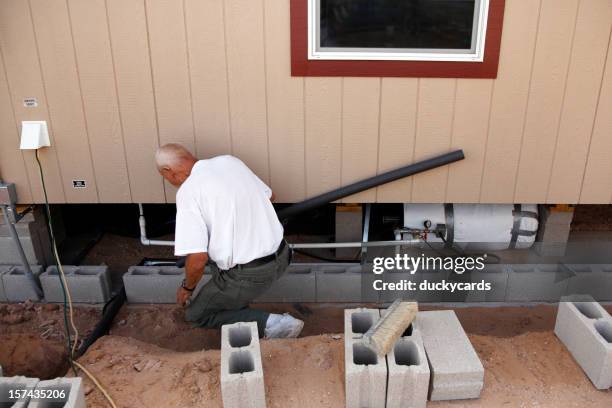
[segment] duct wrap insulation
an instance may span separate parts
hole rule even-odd
[[[404,204],[404,228],[422,229],[426,220],[431,221],[431,230],[444,223],[446,232],[444,236],[448,247],[452,244],[464,249],[485,250],[522,249],[531,247],[535,241],[538,228],[538,210],[536,204],[408,204]],[[443,242],[441,238],[437,237],[434,233],[429,233],[426,238],[429,243]]]

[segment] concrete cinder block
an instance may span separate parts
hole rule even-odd
[[[30,390],[34,390],[39,381],[39,378],[29,378],[21,376],[9,377],[0,377],[0,407],[15,408],[27,408],[30,400],[29,396],[17,399],[15,393],[17,391]]]
[[[475,270],[465,273],[470,275],[471,282],[477,282],[484,281],[491,284],[491,291],[481,291],[477,290],[468,292],[465,301],[468,302],[505,302],[508,279],[508,269],[499,264],[487,264],[482,271]]]
[[[421,312],[417,313],[416,326],[421,333],[431,372],[430,397],[431,401],[478,398],[484,384],[484,368],[453,310]]]
[[[224,408],[261,408],[266,406],[264,379],[260,347],[256,322],[241,322],[221,327],[221,389]]]
[[[560,211],[544,207],[541,212],[541,221],[536,241],[535,249],[538,254],[542,256],[563,256],[565,253],[569,236],[572,221],[574,213],[573,210],[567,211]]]
[[[315,267],[316,275],[317,302],[374,302],[378,301],[379,295],[372,287],[374,276],[370,267],[352,263],[345,264],[323,265],[319,265]]]
[[[607,389],[612,387],[612,318],[603,307],[588,296],[564,297],[559,305],[555,327],[555,333],[587,375],[597,389]]]
[[[24,267],[20,266],[11,266],[8,271],[6,271],[1,276],[6,297],[9,302],[22,302],[28,300],[37,300],[37,296],[35,291],[32,287],[30,282],[25,275]],[[37,280],[42,272],[42,267],[39,265],[31,265],[31,270]]]
[[[374,408],[385,408],[386,398],[387,367],[385,358],[381,358],[363,342],[362,336],[379,318],[381,313],[376,309],[346,309],[345,314],[345,391],[347,408],[358,408],[365,407]]]
[[[4,286],[2,275],[3,275],[9,271],[12,266],[10,265],[0,265],[0,302],[8,302],[8,300]]]
[[[606,264],[570,264],[565,266],[570,270],[573,275],[569,279],[566,295],[575,295],[586,294],[590,295],[597,301],[612,301],[612,265]]]
[[[266,292],[255,300],[256,303],[271,302],[316,302],[316,279],[312,264],[290,264],[287,268],[284,274],[274,282]]]
[[[84,389],[81,377],[73,378],[58,378],[51,380],[41,381],[36,385],[36,390],[41,390],[51,398],[32,399],[28,406],[30,408],[86,408]]]
[[[12,264],[21,262],[21,259],[15,243],[11,237],[0,237],[0,262],[5,263],[10,263]],[[36,238],[31,236],[20,236],[20,241],[28,262],[33,263],[37,263],[38,261],[36,254],[36,244],[37,246]]]
[[[176,292],[184,277],[184,269],[171,266],[132,266],[123,276],[123,280],[125,287],[127,298],[129,303],[176,303]],[[195,290],[193,295],[197,294],[201,287],[211,279],[210,270],[206,269],[203,276]]]
[[[105,303],[110,298],[111,290],[111,284],[109,271],[107,266],[74,266],[64,265],[63,269],[65,277],[71,296],[73,302],[78,303]],[[64,301],[63,291],[61,285],[60,276],[56,266],[50,266],[40,277],[42,287],[46,301],[53,303],[60,303]]]
[[[561,297],[566,293],[571,274],[559,264],[524,264],[522,265],[507,265],[508,275],[508,282],[506,294],[506,300],[511,302],[534,301],[558,302]]]
[[[409,334],[400,338],[387,356],[388,375],[386,408],[426,408],[430,377],[430,370],[419,330],[413,328]]]

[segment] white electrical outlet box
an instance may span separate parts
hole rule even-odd
[[[21,139],[20,148],[21,150],[38,149],[46,146],[50,146],[50,142],[47,124],[47,121],[22,121]]]

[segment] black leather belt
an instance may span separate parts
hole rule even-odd
[[[275,253],[264,257],[258,258],[245,264],[236,265],[236,268],[248,268],[260,266],[268,263],[275,260],[278,256],[285,248],[287,244],[285,240],[282,241]]]

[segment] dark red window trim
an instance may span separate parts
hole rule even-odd
[[[291,66],[292,76],[347,76],[380,77],[430,77],[453,78],[497,78],[505,0],[490,0],[485,47],[484,62],[452,62],[430,61],[374,61],[352,60],[308,60],[308,46],[307,42],[308,34],[308,0],[291,0]]]

